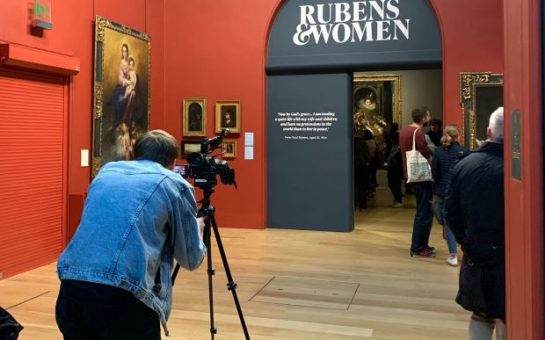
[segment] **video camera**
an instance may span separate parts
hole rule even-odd
[[[228,185],[233,185],[237,187],[235,179],[235,170],[228,166],[227,161],[215,159],[215,155],[210,154],[220,146],[224,138],[228,133],[230,129],[223,129],[220,135],[202,141],[200,147],[200,152],[196,152],[190,153],[187,157],[188,165],[176,165],[176,172],[186,178],[193,178],[195,186],[204,190],[211,190],[217,183],[217,175],[219,175],[222,183]]]

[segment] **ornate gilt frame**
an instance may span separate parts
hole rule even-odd
[[[183,107],[182,122],[183,128],[182,135],[185,137],[202,137],[206,136],[207,126],[207,117],[208,113],[207,104],[207,98],[188,98],[183,100]],[[202,126],[201,130],[189,130],[189,106],[195,103],[198,104],[202,107]]]
[[[490,72],[462,72],[460,75],[460,103],[462,110],[462,122],[461,137],[464,142],[464,144],[472,150],[478,148],[477,135],[477,109],[476,92],[478,87],[503,87],[503,74],[493,74]]]
[[[353,95],[362,87],[367,83],[378,82],[384,82],[389,81],[393,82],[392,107],[393,108],[392,117],[393,122],[398,122],[396,123],[401,124],[401,109],[402,105],[401,94],[401,76],[398,74],[367,74],[363,75],[359,75],[355,76],[353,81],[354,85],[353,90]]]
[[[105,50],[108,46],[108,29],[131,37],[127,39],[136,39],[147,45],[147,60],[142,69],[146,68],[147,87],[144,84],[147,94],[147,106],[145,107],[146,123],[146,131],[149,127],[149,122],[151,107],[151,39],[147,33],[137,31],[99,16],[96,16],[95,27],[95,41],[94,66],[95,64],[94,81],[93,112],[93,153],[92,174],[94,177],[102,166],[109,161],[104,159],[104,142],[109,130],[104,127],[106,111],[105,105],[109,101],[105,94]]]
[[[222,108],[226,106],[235,106],[235,126],[231,127],[226,127],[230,129],[229,133],[237,134],[241,132],[241,106],[240,101],[236,100],[224,100],[220,101],[217,101],[215,107],[216,110],[215,115],[215,133],[221,133],[223,128],[226,128],[222,124],[222,118],[221,116],[222,112]]]

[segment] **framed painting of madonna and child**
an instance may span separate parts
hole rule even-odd
[[[110,21],[97,15],[95,24],[94,89],[93,122],[93,177],[97,174],[101,166],[111,161],[133,159],[133,144],[139,136],[149,129],[150,102],[150,37],[146,34]]]

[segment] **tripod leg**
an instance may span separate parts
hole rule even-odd
[[[213,275],[215,274],[215,270],[213,268],[212,260],[211,237],[211,225],[209,219],[205,219],[205,226],[204,230],[203,235],[204,242],[207,249],[207,271],[208,277],[209,297],[210,319],[210,329],[211,339],[214,340],[215,334],[217,333],[217,329],[215,328],[214,319],[213,289]]]
[[[218,228],[213,211],[209,215],[209,219],[212,225],[214,232],[215,237],[217,242],[223,265],[225,270],[228,281],[227,286],[232,293],[234,299],[238,314],[245,337],[246,340],[250,340],[250,338],[238,298],[236,291],[237,284],[233,280],[221,239]]]

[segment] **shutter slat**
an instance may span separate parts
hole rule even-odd
[[[4,278],[56,260],[62,248],[63,198],[64,192],[63,171],[64,173],[65,90],[64,79],[37,75],[15,74],[0,71],[0,270]]]

